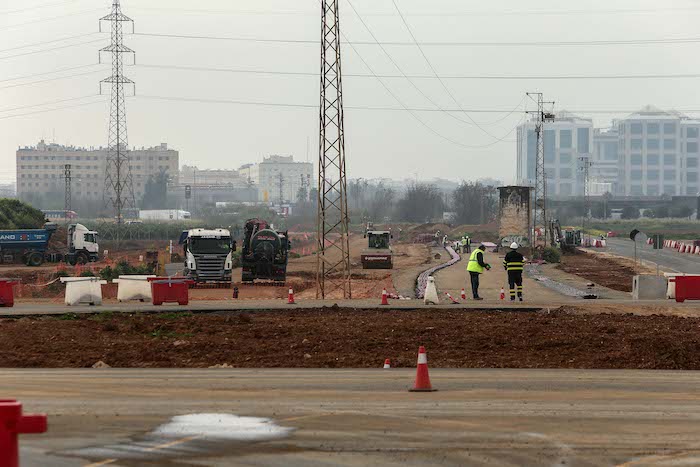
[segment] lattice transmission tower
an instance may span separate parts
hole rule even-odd
[[[72,179],[71,164],[64,164],[64,182],[65,186],[64,191],[64,219],[67,224],[70,218],[69,213],[72,209]]]
[[[544,123],[555,121],[554,113],[545,111],[545,105],[554,105],[553,101],[544,102],[543,93],[527,93],[527,96],[537,102],[536,121],[536,174],[534,196],[533,237],[532,246],[538,246],[537,235],[538,228],[541,229],[542,235],[541,240],[546,247],[549,229],[547,216],[547,174],[545,168],[545,164]]]
[[[351,278],[349,240],[349,220],[348,216],[344,129],[339,18],[339,0],[321,0],[322,15],[320,89],[320,123],[318,189],[318,220],[317,237],[318,241],[317,262],[317,298],[325,298],[335,291],[342,291],[343,298],[351,298]]]
[[[100,19],[100,32],[103,22],[109,22],[111,27],[111,41],[110,45],[100,50],[100,61],[103,53],[110,53],[112,60],[112,75],[100,82],[100,93],[102,93],[102,84],[111,84],[111,94],[109,132],[108,155],[106,163],[105,184],[103,198],[105,208],[112,212],[118,226],[123,223],[125,209],[135,208],[135,202],[128,146],[125,97],[125,87],[135,83],[123,74],[124,56],[130,54],[135,57],[135,52],[123,43],[123,28],[125,23],[131,23],[133,34],[133,20],[122,13],[120,4],[120,0],[112,0],[112,10],[110,14]],[[119,240],[119,227],[114,239]]]
[[[590,170],[593,165],[590,154],[582,154],[579,158],[579,169],[581,173],[583,188],[584,211],[582,217],[582,234],[584,234],[587,223],[591,215],[590,181]]]

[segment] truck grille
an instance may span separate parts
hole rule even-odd
[[[205,280],[223,280],[224,265],[225,259],[224,257],[195,256],[198,277]]]

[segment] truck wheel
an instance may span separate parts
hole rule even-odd
[[[29,254],[27,258],[27,265],[30,266],[35,267],[39,266],[44,263],[43,262],[44,260],[43,255],[37,252],[32,252],[34,253]]]
[[[89,262],[89,258],[85,253],[81,252],[76,255],[76,256],[75,260],[77,264],[83,265],[88,263]]]

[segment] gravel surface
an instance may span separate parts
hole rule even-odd
[[[378,368],[389,357],[394,366],[414,367],[418,345],[427,346],[431,366],[457,368],[543,368],[700,369],[700,319],[672,316],[616,314],[580,314],[575,306],[551,312],[470,312],[439,309],[415,311],[357,311],[332,307],[318,310],[301,309],[293,312],[268,311],[222,315],[197,315],[170,313],[155,315],[104,314],[88,317],[68,314],[61,317],[8,319],[0,320],[0,367],[91,367],[99,361],[113,367],[207,367],[224,364],[237,367]]]

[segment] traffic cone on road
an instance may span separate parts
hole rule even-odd
[[[502,286],[500,293],[500,300],[504,300],[505,298],[505,290]]]
[[[452,297],[450,293],[445,292],[445,294],[451,302],[453,304],[459,304],[459,302]]]
[[[389,305],[388,299],[388,295],[386,289],[383,289],[382,292],[382,300],[381,305]]]
[[[461,290],[461,298],[462,300],[466,300],[467,299],[466,295],[465,290],[463,287]]]
[[[429,376],[429,372],[427,362],[427,354],[424,346],[420,346],[418,351],[417,370],[415,383],[413,388],[408,390],[411,392],[432,392],[438,390],[432,388]]]
[[[383,369],[389,369],[391,368],[391,364],[390,359],[386,359],[383,366]]]
[[[288,291],[288,304],[295,304],[294,293],[292,288],[290,287]]]

